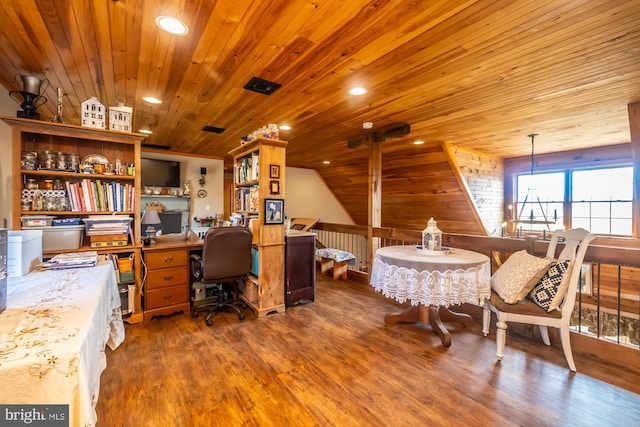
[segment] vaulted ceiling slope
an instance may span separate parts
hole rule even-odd
[[[411,133],[393,144],[408,143],[418,138],[434,144],[442,142],[502,157],[525,155],[531,150],[527,134],[538,133],[537,153],[629,142],[627,103],[640,101],[640,2],[627,0],[585,1],[547,0],[447,0],[425,1],[385,0],[22,0],[0,2],[0,83],[8,90],[22,90],[14,76],[25,73],[47,79],[50,84],[44,95],[50,100],[38,109],[46,121],[56,114],[56,87],[64,90],[62,118],[69,123],[80,124],[80,103],[95,95],[107,107],[123,97],[134,110],[134,129],[148,128],[154,132],[146,142],[180,152],[222,157],[239,143],[242,136],[267,123],[289,124],[294,128],[280,135],[289,142],[287,164],[322,169],[324,159],[335,165],[350,151],[345,141],[363,134],[361,123],[371,121],[375,130],[397,121],[411,124]],[[174,36],[160,31],[154,22],[158,15],[172,15],[184,21],[190,27],[187,36]],[[242,88],[254,76],[283,85],[268,97]],[[363,86],[369,91],[358,98],[347,93],[352,86]],[[159,105],[146,104],[141,97],[151,95],[164,101]],[[201,131],[207,125],[226,129],[221,135]],[[366,159],[366,149],[355,149]]]

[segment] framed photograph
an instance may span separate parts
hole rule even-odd
[[[270,178],[280,179],[280,166],[275,164],[271,164],[270,167]]]
[[[281,194],[280,193],[280,188],[279,181],[273,180],[271,181],[270,182],[270,194],[275,195]]]
[[[284,224],[284,199],[270,199],[266,198],[264,208],[264,225],[273,224]]]

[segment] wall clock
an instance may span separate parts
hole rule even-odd
[[[207,196],[207,192],[203,189],[200,189],[197,194],[199,198],[203,198]]]

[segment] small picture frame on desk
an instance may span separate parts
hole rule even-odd
[[[280,177],[280,166],[276,164],[271,164],[270,166],[269,173],[269,177],[273,179],[279,179]]]
[[[284,199],[274,199],[266,198],[264,206],[264,225],[279,224],[284,224]]]
[[[275,195],[281,194],[280,193],[280,188],[279,181],[275,180],[271,180],[270,183],[270,194]]]

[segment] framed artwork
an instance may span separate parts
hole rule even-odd
[[[273,180],[271,181],[270,182],[270,194],[275,195],[281,194],[280,193],[280,188],[279,181]]]
[[[269,173],[270,171],[270,178],[280,179],[280,166],[275,164],[272,164],[271,163]]]
[[[264,225],[273,224],[284,224],[284,199],[272,199],[266,198],[264,208]]]

